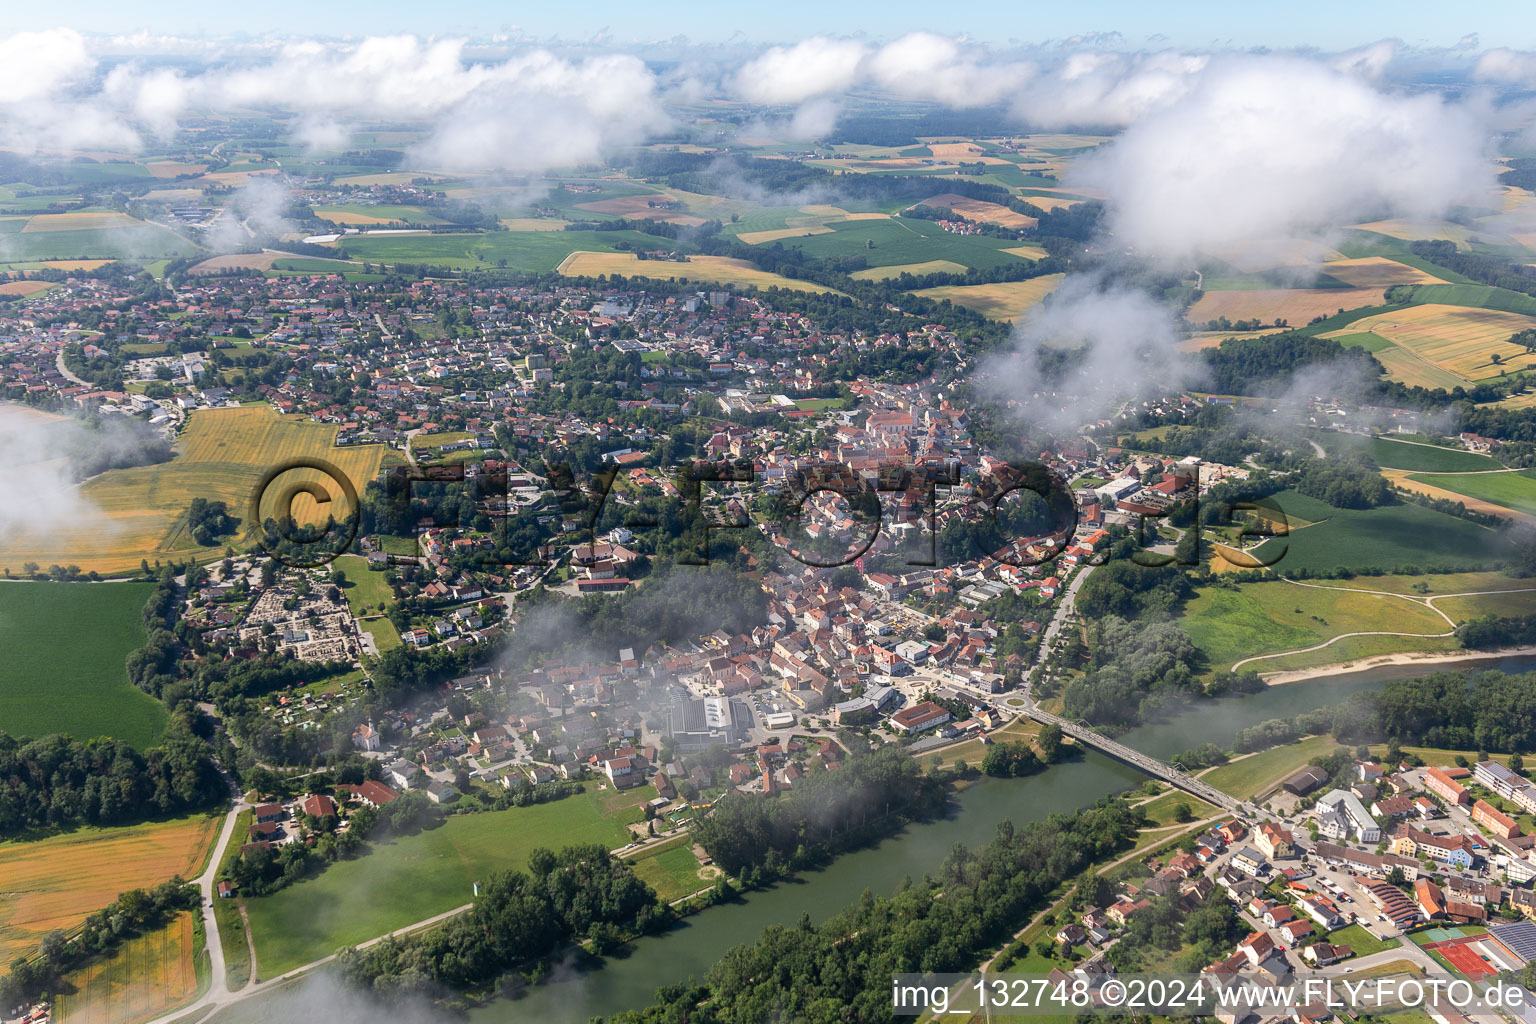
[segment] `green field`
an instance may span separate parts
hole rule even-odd
[[[1498,535],[1491,530],[1410,503],[1365,510],[1336,509],[1291,491],[1282,492],[1270,498],[1286,513],[1315,523],[1260,545],[1253,557],[1265,562],[1275,560],[1274,570],[1281,573],[1297,569],[1326,570],[1340,567],[1394,570],[1408,565],[1423,568],[1468,566],[1495,560],[1502,554]]]
[[[272,265],[274,270],[304,273],[342,273],[356,270],[357,264],[342,260],[333,260],[314,258],[286,258],[274,260]]]
[[[1204,781],[1227,793],[1242,799],[1246,799],[1273,786],[1285,777],[1308,763],[1312,757],[1330,753],[1338,744],[1331,736],[1321,735],[1249,755],[1200,775]]]
[[[167,229],[147,223],[124,227],[55,231],[32,231],[8,235],[4,250],[8,261],[89,258],[169,257],[194,255],[198,250],[190,241]]]
[[[637,803],[655,794],[648,786],[621,795],[595,790],[554,802],[503,811],[451,816],[438,827],[381,845],[365,856],[332,864],[322,875],[246,903],[257,950],[258,975],[266,979],[332,953],[342,946],[362,942],[472,901],[472,884],[495,871],[522,867],[532,849],[594,842],[614,849],[630,841],[625,825],[643,819]]]
[[[1333,339],[1346,348],[1363,348],[1370,352],[1376,352],[1393,347],[1393,342],[1372,332],[1358,332],[1351,334],[1339,336]]]
[[[1325,432],[1317,435],[1316,439],[1330,454],[1364,453],[1380,467],[1416,472],[1443,473],[1475,472],[1502,469],[1502,464],[1489,456],[1464,450],[1380,437],[1363,438],[1358,435]]]
[[[1236,591],[1218,587],[1204,588],[1187,603],[1180,624],[1206,654],[1213,669],[1225,670],[1237,661],[1253,656],[1310,647],[1346,633],[1366,632],[1443,633],[1451,629],[1441,617],[1414,600],[1347,590],[1321,589],[1278,581],[1240,584]],[[1396,638],[1397,649],[1417,649],[1411,637]],[[1265,671],[1268,662],[1250,666]]]
[[[372,261],[426,263],[460,269],[492,268],[504,259],[508,269],[537,272],[552,272],[570,253],[578,251],[617,252],[616,243],[627,242],[631,248],[648,249],[673,247],[668,240],[632,231],[604,232],[586,231],[532,232],[503,231],[480,234],[363,235],[344,238],[338,246],[350,258]]]
[[[152,586],[139,583],[0,583],[0,650],[7,652],[0,664],[0,729],[14,736],[39,736],[62,731],[82,740],[108,734],[142,749],[154,743],[164,731],[168,716],[160,703],[128,682],[125,665],[127,654],[143,644],[146,636],[140,615]]]
[[[1532,515],[1536,515],[1536,476],[1530,471],[1503,473],[1486,473],[1416,474],[1411,479]]]
[[[864,257],[870,267],[920,263],[933,260],[947,260],[968,267],[987,269],[1012,264],[1024,258],[1002,250],[1020,247],[1025,243],[986,236],[964,236],[947,233],[934,222],[897,217],[886,220],[862,220],[831,224],[831,232],[784,240],[779,243],[817,258],[839,258],[858,255]]]
[[[1445,285],[1418,285],[1413,287],[1412,301],[1416,303],[1449,305],[1491,309],[1536,316],[1536,299],[1519,292],[1488,285],[1476,284],[1449,284]]]

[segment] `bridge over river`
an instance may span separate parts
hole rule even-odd
[[[1085,723],[1073,721],[1042,710],[1031,701],[1022,712],[1030,718],[1043,724],[1055,724],[1077,742],[1093,747],[1109,756],[1158,778],[1181,790],[1234,814],[1241,812],[1243,803],[1175,766],[1133,749],[1092,730]]]

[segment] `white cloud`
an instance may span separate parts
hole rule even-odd
[[[1438,96],[1385,94],[1358,78],[1304,59],[1283,57],[1227,57],[1213,63],[1183,98],[1144,117],[1079,167],[1076,178],[1110,195],[1109,225],[1116,243],[1154,258],[1183,261],[1197,252],[1232,246],[1264,247],[1299,238],[1320,238],[1335,229],[1372,216],[1438,217],[1452,205],[1485,200],[1492,186],[1487,134],[1478,108],[1449,104]]]
[[[1164,51],[1141,54],[1126,54],[1107,52],[1083,52],[1071,54],[1048,72],[1037,77],[1022,90],[1014,102],[1015,112],[1031,125],[1042,127],[1088,126],[1125,126],[1182,98],[1192,89],[1211,59],[1207,56]]]
[[[734,91],[749,102],[777,105],[797,104],[809,99],[848,92],[858,80],[860,68],[869,49],[862,43],[817,36],[805,40],[791,47],[774,47],[745,65],[734,78]]]
[[[1473,76],[1476,80],[1488,82],[1518,84],[1528,83],[1536,78],[1536,54],[1504,48],[1495,48],[1484,53],[1473,68]]]

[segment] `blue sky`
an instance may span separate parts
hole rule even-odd
[[[1154,4],[1139,0],[1079,0],[1045,3],[1028,0],[973,0],[939,5],[930,0],[780,0],[764,4],[709,2],[640,3],[635,0],[543,3],[467,0],[423,4],[417,0],[270,0],[214,4],[184,0],[75,0],[67,5],[12,4],[5,20],[7,30],[67,26],[89,33],[224,34],[358,35],[391,32],[488,35],[513,30],[538,40],[557,36],[571,43],[601,35],[615,45],[685,36],[696,42],[743,41],[793,41],[817,33],[862,34],[881,40],[919,29],[969,36],[989,44],[1030,43],[1090,33],[1120,32],[1127,47],[1313,46],[1335,50],[1396,36],[1412,46],[1449,47],[1475,32],[1482,47],[1536,48],[1536,23],[1528,4],[1503,0],[1471,4],[1401,0],[1393,2],[1338,0],[1184,0]]]

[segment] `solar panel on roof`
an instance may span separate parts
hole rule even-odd
[[[1536,922],[1522,921],[1515,923],[1495,926],[1489,929],[1490,934],[1524,962],[1528,963],[1536,959]]]

